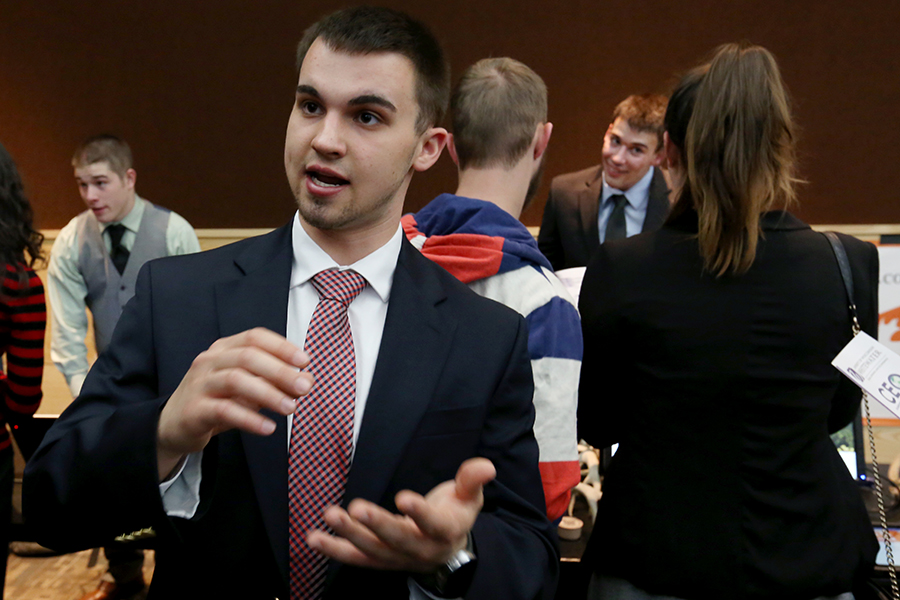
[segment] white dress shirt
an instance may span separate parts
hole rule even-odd
[[[611,199],[613,195],[624,194],[627,201],[625,205],[626,237],[630,237],[639,234],[642,230],[649,202],[649,192],[655,168],[651,166],[647,173],[636,183],[632,187],[625,191],[613,188],[608,185],[604,174],[598,216],[598,223],[600,243],[604,243],[607,223],[615,204]]]
[[[368,284],[350,304],[348,312],[355,352],[357,380],[353,435],[354,451],[364,410],[378,357],[394,273],[399,255],[403,233],[400,227],[385,245],[349,266],[339,267],[335,261],[312,240],[300,224],[299,216],[295,215],[292,232],[294,255],[288,304],[287,339],[299,347],[304,346],[308,325],[320,298],[311,281],[314,275],[324,270],[335,268],[352,270],[363,276]],[[288,441],[289,445],[292,419],[292,414],[288,419]]]

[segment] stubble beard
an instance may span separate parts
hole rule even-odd
[[[536,194],[541,183],[545,165],[544,157],[542,157],[538,168],[532,177],[529,183],[522,209],[523,211],[530,205]]]
[[[305,186],[302,178],[299,184],[299,188],[294,193],[300,215],[304,222],[319,230],[330,231],[345,229],[350,225],[357,225],[377,222],[379,216],[385,212],[384,207],[392,202],[403,185],[406,175],[411,168],[415,152],[413,147],[406,161],[407,168],[392,187],[386,192],[374,203],[361,203],[353,200],[344,204],[336,215],[329,215],[330,199],[320,199],[310,196],[304,201]],[[367,214],[367,218],[360,218]]]
[[[367,205],[365,210],[356,202],[350,202],[343,205],[335,215],[331,209],[329,199],[322,199],[310,196],[304,197],[302,192],[295,194],[301,218],[308,224],[317,229],[325,231],[333,231],[345,229],[352,225],[357,225],[377,221],[377,216],[383,214],[385,206],[391,204],[403,183],[402,177],[389,191],[384,194],[375,202]]]

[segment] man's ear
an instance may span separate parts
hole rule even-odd
[[[534,152],[533,160],[540,160],[546,150],[549,143],[553,127],[552,123],[548,122],[540,125],[538,125],[535,135]]]
[[[124,179],[123,180],[126,188],[131,189],[135,188],[136,182],[136,173],[135,169],[131,168],[126,170]]]
[[[421,147],[412,164],[413,168],[417,171],[425,171],[435,164],[439,157],[450,136],[446,129],[439,127],[432,127],[422,134],[421,143]]]
[[[453,134],[448,133],[448,137],[446,146],[449,154],[452,160],[457,167],[459,167],[459,162],[457,152],[455,145],[455,140]]]

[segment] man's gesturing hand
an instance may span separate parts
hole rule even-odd
[[[296,409],[295,398],[307,394],[313,383],[312,374],[297,371],[307,366],[309,360],[307,355],[284,337],[266,329],[257,328],[218,340],[206,351],[197,356],[181,382],[161,412],[158,429],[157,449],[160,480],[168,475],[186,454],[203,449],[213,435],[229,429],[236,428],[261,435],[271,434],[275,429],[275,423],[258,412],[265,408],[286,416]]]
[[[493,464],[485,458],[472,458],[460,465],[455,479],[439,484],[424,497],[409,490],[398,492],[395,503],[403,515],[396,515],[368,501],[356,498],[349,504],[347,512],[335,505],[325,510],[325,521],[334,531],[334,537],[321,530],[308,532],[307,542],[312,548],[342,563],[384,569],[429,572],[446,563],[457,551],[466,547],[468,535],[483,505],[483,487],[497,475]]]

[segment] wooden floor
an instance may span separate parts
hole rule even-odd
[[[106,569],[106,562],[101,551],[97,563],[94,567],[88,568],[91,551],[87,550],[82,552],[52,557],[20,557],[13,554],[9,555],[4,596],[4,600],[78,600],[85,594],[96,589]],[[146,551],[145,556],[144,569],[145,581],[150,581],[155,563],[153,551]]]

